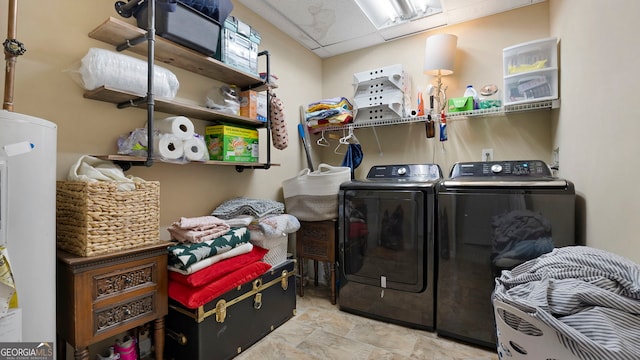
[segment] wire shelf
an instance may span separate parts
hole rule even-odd
[[[471,117],[494,116],[502,116],[510,113],[523,112],[527,111],[559,108],[559,100],[549,100],[532,103],[517,104],[500,107],[496,107],[485,109],[480,109],[446,114],[447,121],[463,119]],[[322,131],[337,131],[341,130],[392,125],[403,124],[418,122],[425,122],[428,116],[418,116],[416,117],[410,117],[370,120],[360,122],[356,122],[339,126],[329,126],[318,129],[310,130],[314,133],[318,133]],[[433,112],[432,116],[434,120],[439,121],[439,116]]]

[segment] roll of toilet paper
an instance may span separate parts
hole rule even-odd
[[[198,136],[195,136],[190,139],[183,141],[184,152],[184,156],[186,160],[193,161],[204,161],[209,160],[209,156],[207,148],[204,139]]]
[[[192,138],[194,134],[194,125],[191,120],[186,117],[182,116],[172,116],[156,121],[154,125],[156,130],[161,133],[168,133],[172,134],[176,136],[182,140],[186,140]]]
[[[165,160],[176,160],[180,158],[184,155],[184,146],[183,141],[173,134],[168,133],[164,133],[154,137],[154,152],[160,159]]]

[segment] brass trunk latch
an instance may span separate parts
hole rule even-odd
[[[281,286],[283,290],[287,290],[288,286],[288,272],[287,270],[283,270],[282,272],[281,279]]]
[[[220,300],[216,303],[216,321],[220,323],[224,323],[226,316],[226,302],[224,299]]]
[[[262,295],[261,293],[257,293],[255,294],[254,303],[254,309],[258,310],[261,308],[262,304]]]

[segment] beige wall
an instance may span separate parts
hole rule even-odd
[[[115,154],[117,137],[146,124],[146,111],[138,109],[119,110],[112,104],[83,98],[83,89],[72,80],[69,72],[91,47],[114,49],[109,45],[90,38],[86,35],[110,16],[133,23],[135,19],[124,19],[114,11],[114,0],[88,1],[61,0],[57,1],[18,1],[18,40],[25,44],[27,52],[18,59],[15,83],[14,111],[50,120],[58,125],[58,179],[64,179],[71,165],[83,154]],[[296,126],[299,121],[299,104],[311,102],[321,97],[321,59],[280,32],[240,4],[235,2],[234,15],[255,27],[262,36],[261,50],[269,50],[271,57],[271,72],[279,76],[279,87],[276,93],[285,102],[291,146],[283,151],[272,149],[272,163],[282,164],[267,170],[246,170],[239,174],[233,166],[207,166],[198,164],[174,165],[156,162],[151,168],[136,167],[126,173],[150,180],[159,180],[161,184],[161,226],[165,227],[182,216],[199,216],[208,214],[223,201],[238,196],[275,199],[282,200],[280,182],[297,174],[303,165],[304,157],[300,150]],[[181,85],[177,97],[192,103],[204,102],[206,92],[217,83],[209,79],[163,64],[177,75]],[[0,0],[0,29],[7,29],[8,0]],[[204,131],[205,122],[194,120],[198,131]],[[161,118],[169,115],[157,113],[155,118]],[[264,68],[265,62],[261,59],[260,66]],[[4,84],[4,71],[0,78]],[[265,151],[261,151],[263,162]]]
[[[636,60],[640,55],[639,39],[633,29],[640,11],[640,3],[634,0],[615,1],[615,6],[607,6],[599,0],[552,0],[550,10],[551,32],[562,38],[561,53],[561,91],[562,105],[559,111],[558,121],[554,122],[554,141],[560,148],[561,176],[574,180],[581,201],[580,228],[588,245],[608,250],[640,263],[640,244],[636,227],[640,212],[640,192],[637,183],[640,176],[638,135],[640,131],[640,110],[634,88],[638,86],[640,78]]]

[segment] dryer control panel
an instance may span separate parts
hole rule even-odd
[[[378,179],[403,181],[428,181],[437,180],[442,178],[442,173],[440,167],[436,164],[401,164],[397,165],[379,165],[371,167],[367,175],[367,180],[374,180]]]
[[[540,178],[547,177],[551,177],[552,173],[547,164],[539,160],[521,160],[519,161],[502,161],[480,162],[462,162],[454,164],[450,174],[450,178],[465,177],[529,177]]]

